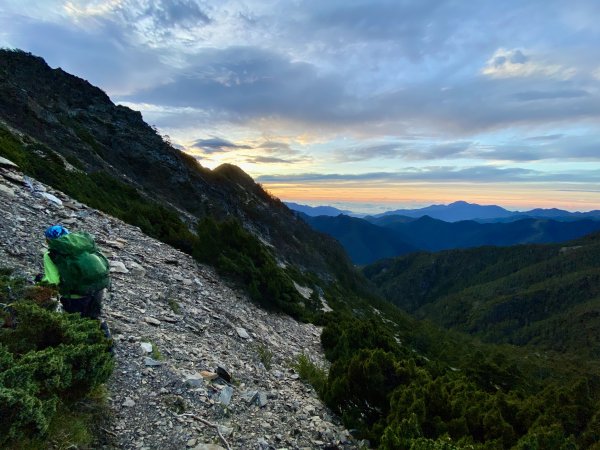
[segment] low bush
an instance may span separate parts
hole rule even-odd
[[[113,359],[108,351],[109,343],[100,329],[98,321],[82,318],[77,315],[56,313],[43,308],[30,300],[19,299],[10,303],[10,314],[14,319],[15,328],[0,328],[0,418],[0,446],[9,448],[20,441],[44,437],[55,418],[57,410],[69,410],[68,406],[82,399],[107,380],[113,369]],[[2,277],[0,286],[6,286],[6,279]]]

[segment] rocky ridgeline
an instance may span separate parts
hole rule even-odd
[[[103,448],[142,449],[221,449],[276,449],[357,448],[357,443],[320,401],[313,389],[302,382],[290,365],[302,351],[318,364],[325,364],[319,341],[320,329],[310,324],[301,324],[286,316],[268,313],[251,303],[246,295],[226,285],[212,269],[197,263],[191,257],[145,235],[137,228],[85,206],[21,174],[15,166],[0,158],[0,259],[2,266],[15,268],[30,280],[42,270],[43,232],[48,225],[60,223],[71,229],[91,232],[111,264],[112,285],[105,298],[103,315],[114,334],[116,367],[108,386],[111,417],[104,430]]]

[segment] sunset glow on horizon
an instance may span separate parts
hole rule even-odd
[[[264,188],[270,193],[283,200],[313,206],[329,205],[359,213],[378,212],[403,208],[418,208],[435,204],[449,204],[460,200],[483,205],[498,205],[510,210],[521,211],[539,208],[554,208],[581,212],[599,209],[600,201],[600,192],[586,192],[559,190],[548,192],[531,191],[530,187],[510,188],[496,185],[484,186],[478,185],[444,186],[412,185],[394,187],[322,186],[263,184]]]

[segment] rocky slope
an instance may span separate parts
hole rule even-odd
[[[111,263],[112,286],[104,302],[104,317],[112,329],[116,344],[116,368],[108,386],[111,417],[97,448],[143,449],[217,449],[228,445],[234,449],[307,448],[357,448],[348,433],[322,404],[313,390],[302,382],[290,364],[302,351],[319,364],[324,364],[319,341],[320,329],[312,325],[298,323],[286,316],[270,314],[251,304],[245,295],[228,286],[208,267],[200,265],[187,255],[142,234],[139,229],[76,202],[65,195],[24,176],[6,160],[0,160],[0,265],[12,267],[30,280],[40,271],[44,228],[59,222],[73,230],[84,230],[92,233]],[[233,377],[229,383],[220,377],[212,380],[218,366]],[[218,437],[219,432],[229,444]]]

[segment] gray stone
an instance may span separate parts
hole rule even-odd
[[[267,405],[268,402],[267,395],[265,392],[261,392],[258,394],[257,403],[259,407],[263,407]]]
[[[226,450],[225,448],[216,444],[212,444],[206,443],[208,444],[200,444],[193,448],[192,450]]]
[[[250,339],[250,337],[246,330],[244,328],[240,327],[236,327],[235,329],[239,337],[243,339]]]
[[[125,266],[123,262],[119,261],[110,261],[110,272],[113,273],[129,273],[129,271]]]
[[[145,366],[152,367],[154,367],[161,366],[163,363],[154,359],[149,357],[145,357],[144,360],[144,362]]]
[[[144,318],[144,321],[149,324],[155,326],[160,326],[161,323],[160,320],[156,319],[157,318],[149,317],[148,316]]]
[[[125,243],[121,241],[117,241],[109,240],[108,241],[104,241],[104,245],[105,244],[109,246],[120,250],[124,248],[125,247]]]
[[[146,272],[145,268],[141,265],[135,262],[132,261],[127,264],[127,266],[132,274],[133,275],[137,277],[144,277],[146,273]]]
[[[230,386],[225,386],[221,391],[219,395],[219,402],[226,406],[230,404],[233,393],[233,388]]]
[[[185,384],[191,387],[195,388],[204,387],[205,385],[204,379],[203,379],[202,375],[198,374],[193,374],[195,375],[190,375],[186,376],[185,381],[184,379]]]
[[[128,397],[126,397],[124,403],[123,401],[122,406],[127,407],[131,407],[135,406],[135,401]]]
[[[228,437],[230,437],[233,433],[234,429],[231,427],[226,426],[222,425],[219,425],[218,428],[222,435],[227,438]]]
[[[250,390],[252,391],[247,391],[242,394],[242,396],[243,400],[250,404],[254,402],[257,398],[259,394],[257,390]]]
[[[23,176],[15,172],[9,170],[5,170],[2,172],[2,176],[3,176],[7,179],[15,183],[16,183],[20,184],[24,182],[24,180]]]
[[[5,195],[9,197],[15,197],[15,193],[12,189],[7,186],[0,184],[0,193]]]

